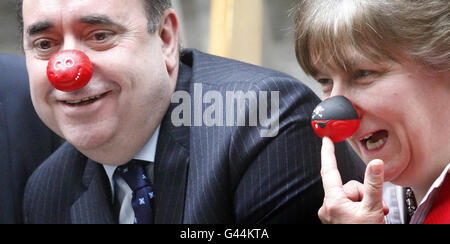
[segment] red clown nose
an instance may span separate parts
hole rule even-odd
[[[50,59],[48,63],[47,70],[47,75],[49,80],[54,87],[59,90],[66,92],[72,92],[80,89],[86,86],[89,82],[92,76],[93,72],[93,67],[91,62],[88,56],[84,52],[77,50],[65,50],[57,53],[53,55]]]
[[[337,96],[326,100],[319,104],[314,110],[311,123],[314,130],[319,137],[328,137],[335,143],[343,141],[354,134],[360,126],[360,119],[351,101],[342,96]]]

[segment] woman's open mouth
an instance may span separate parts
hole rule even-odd
[[[366,149],[366,150],[370,151],[374,151],[383,147],[387,141],[389,136],[389,135],[388,131],[384,130],[380,130],[369,135],[360,140],[360,141]]]

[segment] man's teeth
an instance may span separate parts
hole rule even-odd
[[[378,141],[372,142],[370,141],[372,140],[367,140],[366,142],[366,146],[369,151],[377,149],[384,145],[387,140],[388,137],[384,137],[380,139]]]
[[[78,104],[83,102],[87,102],[91,100],[95,100],[100,98],[100,96],[93,96],[91,97],[85,98],[80,100],[66,101],[64,101],[68,104],[75,105],[73,104]]]

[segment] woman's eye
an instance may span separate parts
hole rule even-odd
[[[370,84],[376,80],[381,74],[379,71],[369,70],[357,70],[354,74],[353,80],[357,83],[355,84],[361,84],[365,85]]]
[[[317,80],[322,86],[326,86],[332,84],[333,80],[331,79],[317,79]]]
[[[375,73],[374,72],[369,70],[360,70],[358,71],[357,72],[357,77],[359,78],[363,78],[371,75]]]
[[[323,78],[321,79],[317,79],[317,80],[320,84],[322,89],[322,93],[326,96],[330,93],[333,87],[333,80],[328,78]]]

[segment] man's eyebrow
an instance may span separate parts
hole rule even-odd
[[[27,34],[30,36],[36,35],[45,31],[54,26],[50,21],[40,21],[30,25],[27,29]]]
[[[79,22],[87,24],[95,25],[114,26],[122,27],[122,25],[113,21],[112,19],[105,15],[86,15],[88,16],[83,16],[78,19]]]
[[[111,20],[112,19],[105,15],[86,15],[88,16],[83,16],[78,19],[78,21],[82,23],[94,25],[115,26],[122,28],[124,28],[122,25]],[[55,26],[54,25],[51,21],[40,21],[33,24],[28,27],[26,32],[28,36],[31,36],[39,34]]]

